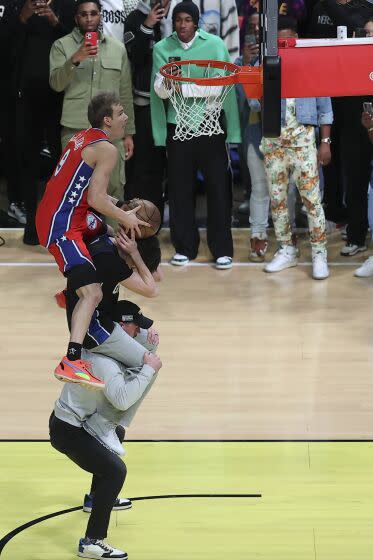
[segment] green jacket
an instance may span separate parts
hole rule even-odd
[[[71,62],[71,58],[83,42],[84,38],[77,27],[71,33],[54,42],[50,54],[50,87],[58,92],[64,91],[64,97],[61,124],[66,127],[77,129],[84,129],[88,127],[87,109],[91,98],[101,91],[112,91],[118,94],[120,98],[125,111],[129,118],[126,128],[126,134],[135,134],[135,129],[132,90],[131,73],[126,50],[122,43],[111,37],[100,36],[98,55],[96,59],[86,59],[76,66]]]
[[[167,123],[171,123],[175,124],[175,111],[170,100],[163,101],[154,91],[154,81],[157,73],[163,65],[169,62],[169,57],[179,56],[181,60],[204,60],[208,59],[219,60],[230,62],[230,56],[223,40],[216,36],[208,33],[200,29],[196,38],[192,45],[189,49],[185,50],[182,46],[175,32],[170,36],[156,43],[153,50],[153,64],[151,86],[151,106],[152,126],[154,141],[157,146],[164,146],[166,143],[167,131]],[[227,133],[227,142],[233,143],[237,143],[241,142],[240,126],[236,97],[234,87],[227,96],[223,106],[226,119]],[[203,76],[203,68],[200,75]]]

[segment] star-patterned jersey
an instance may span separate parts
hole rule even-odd
[[[38,208],[36,218],[37,233],[41,244],[48,247],[56,241],[66,235],[70,239],[80,236],[88,228],[87,217],[89,206],[87,201],[89,184],[94,170],[82,159],[82,152],[87,146],[103,141],[109,141],[105,132],[99,129],[91,128],[79,132],[72,137],[61,157],[52,176],[46,185],[46,189]]]

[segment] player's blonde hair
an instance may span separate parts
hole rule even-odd
[[[113,106],[122,104],[117,94],[113,92],[105,91],[94,96],[91,100],[88,107],[88,120],[93,128],[102,128],[104,119],[105,116],[113,117]]]

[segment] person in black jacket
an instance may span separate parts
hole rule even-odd
[[[307,35],[313,38],[335,38],[337,35],[337,26],[346,26],[349,38],[353,36],[354,31],[364,27],[365,23],[373,16],[373,4],[366,0],[344,0],[340,1],[332,0],[319,0],[314,6],[309,23]]]
[[[17,153],[11,141],[15,118],[15,107],[14,109],[15,98],[14,89],[11,83],[11,79],[15,62],[15,47],[17,39],[18,17],[23,4],[22,0],[2,0],[0,8],[0,65],[2,73],[2,81],[0,89],[0,137],[1,141],[0,146],[1,151],[0,158],[1,173],[6,179],[8,201],[15,201],[22,202],[17,197],[17,190],[18,186],[17,175],[20,165],[17,159]],[[19,206],[23,222],[26,222],[21,206]]]
[[[165,166],[165,148],[155,147],[152,133],[150,113],[150,84],[151,78],[153,45],[163,38],[162,33],[162,20],[169,6],[169,0],[163,0],[163,4],[151,2],[151,5],[140,1],[136,10],[130,13],[126,21],[125,34],[127,48],[132,67],[133,77],[135,120],[136,128],[134,157],[126,165],[126,173],[127,181],[125,187],[125,193],[128,198],[138,197],[152,201],[162,212],[163,208],[162,200],[163,196],[162,188]]]
[[[19,175],[13,183],[9,199],[10,205],[8,213],[19,219],[21,223],[26,221],[23,243],[34,245],[39,244],[35,228],[35,214],[37,205],[38,185],[40,173],[40,152],[45,140],[51,156],[50,168],[52,172],[58,160],[61,151],[59,126],[62,97],[49,88],[49,54],[51,46],[55,40],[70,32],[74,25],[74,0],[26,0],[19,11],[17,25],[15,31],[15,55],[12,76],[12,90],[15,112],[12,147],[19,156]],[[26,218],[22,218],[23,202],[26,208]]]
[[[347,223],[347,242],[341,251],[341,255],[350,256],[366,249],[365,240],[368,226],[367,217],[367,186],[369,181],[371,152],[366,133],[361,124],[361,113],[365,98],[358,96],[332,98],[334,118],[331,137],[332,163],[323,169],[325,182],[324,195],[325,211],[327,219],[337,222]],[[314,38],[336,37],[337,26],[346,26],[350,38],[358,28],[363,28],[367,20],[373,16],[373,4],[365,0],[320,0],[313,9],[308,35]]]

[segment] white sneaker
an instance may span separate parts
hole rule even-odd
[[[215,264],[215,268],[220,269],[230,269],[232,266],[232,258],[227,256],[223,256],[216,259]]]
[[[177,253],[171,258],[170,263],[175,266],[183,266],[189,263],[189,259],[187,256]]]
[[[373,256],[371,256],[357,269],[355,270],[354,275],[357,277],[368,277],[373,276]]]
[[[24,225],[26,224],[26,213],[23,204],[19,204],[14,202],[12,202],[9,206],[7,214],[15,219],[21,224]]]
[[[284,245],[279,248],[276,252],[272,260],[265,265],[264,271],[269,272],[277,272],[287,268],[293,267],[297,266],[297,249],[292,245]]]
[[[329,276],[329,270],[327,262],[327,249],[320,249],[316,251],[312,250],[312,268],[313,272],[312,274],[314,279],[320,280],[325,279]]]
[[[346,245],[341,249],[340,254],[342,256],[352,256],[358,253],[358,252],[362,252],[366,250],[367,248],[365,245],[359,246],[355,244],[351,243],[346,243]]]
[[[79,542],[78,552],[77,554],[79,557],[93,559],[95,560],[100,559],[118,559],[127,560],[128,556],[126,552],[114,548],[108,544],[101,540],[95,539],[82,538]]]
[[[83,424],[83,428],[91,435],[94,437],[102,444],[111,451],[119,455],[124,455],[125,451],[119,440],[115,430],[116,428],[116,424],[106,419],[98,413],[96,412],[89,417]]]

